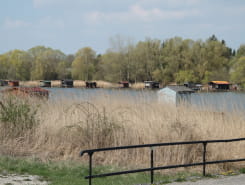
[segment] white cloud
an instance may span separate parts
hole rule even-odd
[[[130,6],[128,10],[124,12],[108,12],[108,13],[97,11],[90,12],[86,14],[85,13],[85,18],[88,22],[92,22],[115,21],[124,21],[128,22],[135,21],[142,21],[146,22],[164,20],[182,19],[186,17],[199,15],[199,11],[194,9],[190,10],[166,10],[158,8],[153,8],[147,9],[137,4],[135,5]]]
[[[65,25],[64,21],[59,19],[55,19],[51,17],[44,17],[37,21],[33,22],[28,22],[21,20],[13,20],[9,18],[6,19],[3,25],[3,28],[8,29],[24,29],[28,28],[33,29],[47,29],[45,30],[52,29],[62,29],[66,26]]]
[[[130,7],[130,11],[132,15],[137,16],[137,17],[142,19],[145,21],[161,20],[172,19],[181,19],[185,17],[190,16],[197,15],[199,11],[195,10],[164,10],[157,8],[148,9],[148,10],[141,7],[137,5],[133,5],[135,6]]]
[[[30,26],[30,23],[20,20],[13,20],[9,18],[7,18],[4,23],[4,28],[9,29],[14,29],[26,27]]]

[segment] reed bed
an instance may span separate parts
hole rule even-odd
[[[145,88],[145,84],[143,83],[137,82],[139,83],[135,83],[131,85],[131,88],[137,89],[141,89]]]
[[[37,81],[20,81],[20,86],[33,87],[39,86],[40,82],[41,81],[35,80]]]
[[[97,80],[93,82],[95,82],[97,83],[97,87],[102,88],[118,88],[121,86],[117,83],[113,83],[105,81],[99,80]],[[38,80],[34,80],[36,81],[20,81],[20,86],[32,87],[36,87],[40,85],[40,81]],[[74,87],[80,88],[82,87],[86,87],[86,81],[80,80],[74,80]],[[144,87],[144,83],[140,82],[136,83],[132,83],[130,86],[131,88],[136,89],[143,89]],[[54,87],[60,87],[61,85],[61,84],[60,80],[52,80],[51,82],[51,86]]]
[[[6,122],[1,120],[0,128],[0,153],[10,155],[32,156],[37,157],[44,161],[55,160],[77,160],[86,161],[87,157],[79,157],[80,150],[113,146],[168,142],[185,141],[219,139],[228,139],[245,137],[245,120],[242,112],[236,111],[222,113],[200,110],[190,107],[182,106],[176,107],[169,104],[152,103],[141,101],[131,101],[127,97],[118,95],[110,96],[106,94],[88,101],[82,101],[76,98],[72,99],[61,98],[59,101],[42,101],[34,99],[28,100],[31,110],[38,110],[31,113],[36,120],[32,127],[24,128],[17,134],[8,134],[16,131],[11,127],[4,127]],[[93,158],[97,164],[117,165],[118,166],[128,168],[137,166],[142,167],[149,167],[149,155],[150,149],[144,149],[128,150],[96,153]],[[156,147],[155,152],[156,166],[175,164],[182,164],[192,162],[200,162],[202,159],[202,145],[190,145],[186,146]],[[209,144],[207,148],[207,160],[216,160],[238,158],[244,158],[245,150],[245,142],[237,142],[236,143],[226,144],[222,143],[216,144]],[[230,163],[226,164],[212,165],[211,169],[216,171],[232,169],[244,167],[245,163]],[[18,124],[22,124],[26,121],[20,120]],[[2,99],[3,105],[7,99]]]

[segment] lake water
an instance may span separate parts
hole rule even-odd
[[[58,101],[63,98],[68,99],[79,101],[90,101],[94,99],[106,98],[110,100],[111,99],[120,99],[124,100],[126,99],[130,101],[141,102],[146,103],[157,102],[158,100],[157,94],[157,90],[144,90],[122,89],[105,89],[99,88],[95,89],[77,88],[47,88],[50,92],[50,101]],[[208,110],[221,111],[245,111],[245,93],[237,92],[210,92],[206,93],[193,93],[191,96],[191,104],[195,107]],[[4,88],[0,87],[0,90]]]
[[[158,102],[157,90],[143,90],[121,89],[92,89],[70,88],[50,88],[50,98],[53,100],[57,100],[62,97],[78,100],[85,101],[89,101],[95,99],[99,99],[105,97],[109,99],[120,99],[124,100],[127,99],[131,101],[147,103]],[[203,109],[218,111],[245,111],[245,93],[237,92],[210,92],[206,93],[195,93],[191,94],[191,104],[196,107]]]
[[[112,100],[117,99],[121,100],[120,99],[124,100],[126,99],[132,101],[139,102],[144,102],[148,103],[153,101],[156,102],[157,100],[157,91],[146,90],[142,90],[122,89],[109,89],[97,88],[93,89],[79,88],[49,88],[50,94],[50,99],[53,100],[58,100],[61,98],[71,99],[85,101],[90,101],[94,99],[98,99],[97,100],[105,98],[106,99],[110,99]]]
[[[191,96],[191,104],[198,107],[203,109],[207,109],[217,111],[229,111],[227,112],[234,111],[245,111],[245,93],[237,92],[209,92],[205,93],[193,93]]]

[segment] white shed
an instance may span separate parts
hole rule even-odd
[[[191,103],[191,93],[195,92],[191,89],[184,86],[180,86],[174,85],[176,86],[167,86],[158,91],[158,98],[159,102],[172,103],[176,105],[178,105],[184,103]]]

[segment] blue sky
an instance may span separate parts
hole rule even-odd
[[[184,38],[190,38],[194,40],[200,39],[205,40],[214,33],[220,40],[224,39],[229,47],[237,50],[241,44],[245,44],[245,0],[0,0],[0,54],[15,49],[27,50],[38,45],[43,45],[55,49],[59,49],[67,54],[73,54],[79,49],[88,46],[94,49],[98,53],[104,54],[107,49],[111,47],[110,40],[119,35],[126,40],[130,40],[135,43],[146,38],[165,40],[177,36]]]

